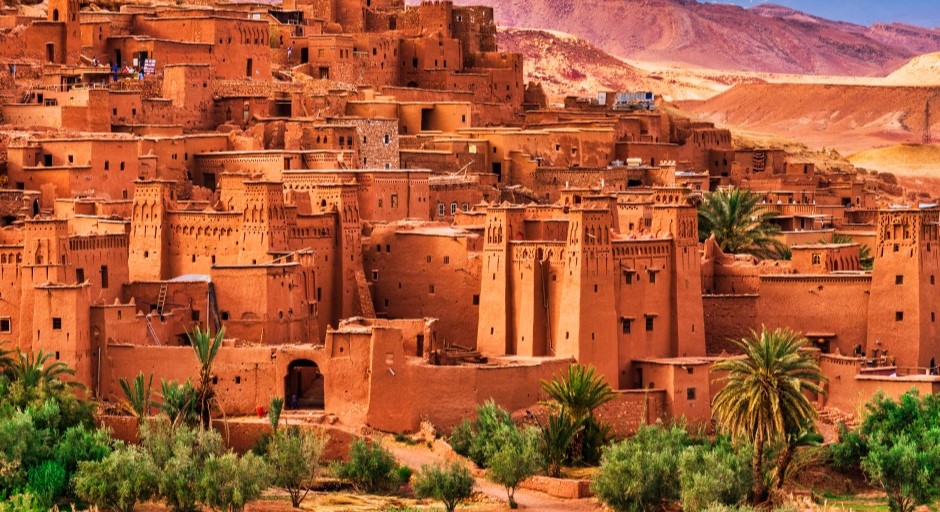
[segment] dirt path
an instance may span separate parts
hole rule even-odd
[[[550,512],[593,511],[604,510],[594,499],[588,499],[570,500],[555,498],[543,493],[518,488],[515,493],[515,497],[520,509],[526,509]],[[418,470],[424,464],[440,464],[446,461],[444,456],[429,449],[423,445],[408,445],[389,441],[383,443],[401,463]],[[500,508],[495,510],[510,510],[506,502],[507,498],[505,489],[489,481],[479,475],[476,479],[476,490],[505,504]]]

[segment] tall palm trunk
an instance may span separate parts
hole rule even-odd
[[[754,504],[759,504],[764,503],[767,499],[767,491],[763,477],[764,453],[764,443],[762,439],[755,442],[755,451],[752,460],[753,486],[752,487],[752,499]]]
[[[786,479],[786,475],[790,464],[791,464],[795,454],[797,446],[796,442],[789,442],[782,454],[778,464],[775,485],[776,489],[782,489]]]

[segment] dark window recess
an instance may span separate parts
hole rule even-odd
[[[696,389],[694,388],[687,388],[687,400],[691,401],[696,400]]]
[[[903,321],[904,317],[904,313],[900,311],[899,311],[895,313],[896,322],[897,321]]]
[[[194,322],[199,322],[200,320],[200,311],[198,310],[192,310],[191,313],[191,320]]]
[[[62,322],[61,318],[57,317],[53,317],[55,318],[52,318],[52,328],[55,330],[61,330],[62,326]]]
[[[11,320],[8,318],[2,318],[4,319],[0,319],[0,332],[8,333],[11,332]]]
[[[473,297],[472,302],[474,306],[479,305],[480,301],[480,297],[478,294],[474,294]]]
[[[646,331],[652,331],[654,327],[654,317],[646,317]]]
[[[632,323],[633,319],[629,318],[621,318],[622,332],[624,334],[630,334],[632,329]]]

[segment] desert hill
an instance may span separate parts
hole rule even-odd
[[[900,68],[896,70],[887,77],[886,81],[894,84],[905,85],[940,85],[940,53],[931,53],[916,57]]]
[[[679,106],[694,117],[715,122],[728,127],[775,135],[782,138],[801,141],[812,147],[833,147],[846,154],[850,154],[882,146],[920,142],[923,135],[926,103],[940,96],[940,87],[918,87],[799,83],[801,84],[768,83],[764,84],[740,84],[708,100],[681,102]],[[940,115],[932,115],[932,131],[940,134]]]
[[[940,30],[897,24],[879,24],[868,27],[823,19],[780,6],[764,4],[750,9],[717,3],[700,3],[695,0],[596,0],[588,3],[570,0],[457,0],[464,4],[486,4],[495,8],[498,23],[512,27],[562,31],[581,37],[614,56],[637,60],[678,63],[719,70],[746,70],[776,73],[817,74],[857,76],[883,76],[921,53],[940,51]]]
[[[677,70],[653,70],[639,69],[605,52],[591,43],[572,35],[559,32],[530,29],[501,29],[498,34],[499,47],[505,50],[524,54],[526,63],[525,68],[525,81],[535,81],[541,83],[549,97],[556,101],[568,95],[591,96],[602,90],[624,91],[633,90],[649,90],[673,100],[705,99],[724,91],[733,84],[756,79],[738,76],[730,77],[704,75]]]

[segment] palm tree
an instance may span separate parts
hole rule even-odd
[[[552,477],[560,477],[562,464],[566,461],[569,449],[575,438],[582,430],[582,422],[566,414],[553,412],[549,414],[545,425],[540,428],[542,436],[541,441],[543,454],[548,465],[547,474]]]
[[[700,237],[704,240],[713,235],[722,251],[730,253],[746,253],[762,258],[777,257],[780,253],[784,245],[774,237],[781,232],[779,226],[771,221],[779,214],[761,205],[761,195],[741,189],[719,190],[718,191],[706,194],[698,209]]]
[[[138,423],[149,415],[150,408],[152,404],[152,389],[153,375],[151,374],[148,381],[145,384],[144,375],[141,371],[133,380],[131,384],[124,378],[119,378],[119,383],[125,396],[121,406],[125,413],[136,418]]]
[[[216,403],[214,391],[212,384],[212,365],[222,345],[224,334],[224,328],[220,329],[214,336],[210,330],[203,331],[197,325],[193,332],[187,335],[200,365],[199,376],[199,384],[197,390],[197,400],[196,404],[203,428],[209,428],[211,423],[211,409]]]
[[[280,419],[284,404],[284,399],[281,397],[272,397],[270,401],[268,416],[269,422],[272,428],[272,432],[276,435],[279,427]]]
[[[788,477],[789,470],[798,449],[804,447],[818,446],[823,443],[824,439],[816,430],[811,420],[798,431],[786,434],[786,440],[784,448],[780,456],[776,472],[775,485],[776,489],[782,489]]]
[[[787,436],[796,434],[816,418],[816,412],[805,392],[823,393],[820,383],[826,379],[816,362],[801,350],[807,341],[802,336],[788,329],[764,330],[759,335],[752,331],[751,337],[735,342],[744,351],[744,357],[722,360],[715,364],[714,371],[728,373],[723,379],[725,386],[714,398],[712,411],[720,427],[736,440],[750,442],[754,448],[752,467],[754,479],[753,499],[758,503],[766,500],[767,490],[763,477],[765,449],[770,443],[786,440]]]
[[[592,415],[593,411],[616,397],[609,384],[596,371],[593,367],[576,364],[572,364],[567,368],[567,372],[550,382],[542,381],[542,387],[546,394],[561,405],[563,411],[576,420],[583,421]]]
[[[159,407],[168,417],[171,423],[175,427],[184,424],[192,424],[196,423],[197,393],[190,380],[185,381],[182,385],[175,381],[169,381],[161,380],[161,392],[162,402]]]
[[[615,398],[616,395],[601,375],[591,366],[573,364],[568,367],[566,372],[549,382],[543,381],[542,386],[544,392],[561,406],[561,415],[569,417],[571,424],[576,424],[577,428],[568,444],[568,450],[571,459],[592,463],[599,459],[602,445],[606,444],[609,428],[601,424],[593,417],[593,411]],[[547,435],[543,430],[543,436]]]
[[[47,365],[48,360],[52,357],[52,353],[46,353],[41,350],[36,354],[17,351],[17,355],[9,369],[11,385],[10,390],[13,403],[18,407],[24,407],[38,397],[59,393],[69,387],[79,387],[80,383],[64,380],[65,376],[75,375],[75,371],[59,360]]]

